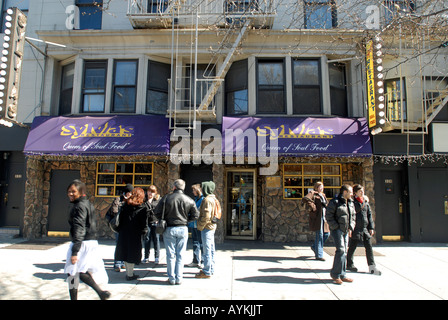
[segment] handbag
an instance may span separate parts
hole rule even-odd
[[[109,225],[112,231],[116,233],[120,232],[119,231],[119,216],[121,211],[121,207],[120,209],[116,215],[109,221]]]
[[[162,215],[161,219],[158,220],[156,227],[156,233],[160,235],[163,234],[166,229],[167,225],[166,219],[165,221],[164,218],[165,210],[165,206],[166,196],[163,202],[163,206]]]

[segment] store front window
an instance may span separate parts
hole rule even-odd
[[[110,162],[112,163],[104,162],[99,162],[97,166],[97,174],[96,197],[114,197],[122,195],[125,187],[129,183],[136,187],[146,188],[153,184],[153,162],[138,163]]]
[[[229,238],[252,239],[256,239],[256,170],[239,170],[237,171],[228,171],[227,176],[227,235]]]
[[[311,190],[313,190],[314,184],[319,181],[323,182],[324,186],[324,192],[328,198],[332,198],[336,196],[340,189],[342,181],[342,172],[340,164],[283,164],[283,191],[284,189],[283,198],[286,199],[301,199]]]

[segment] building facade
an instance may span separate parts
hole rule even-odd
[[[143,187],[155,184],[162,194],[168,193],[175,178],[187,180],[187,194],[192,183],[214,180],[224,211],[216,236],[219,242],[229,238],[282,242],[311,240],[314,235],[308,228],[308,218],[299,201],[317,181],[323,181],[328,198],[334,197],[343,183],[363,183],[374,209],[381,240],[391,232],[384,229],[391,210],[382,207],[378,212],[378,187],[386,158],[378,147],[387,130],[374,136],[372,150],[366,103],[365,42],[380,32],[368,24],[372,20],[382,25],[395,16],[389,5],[369,9],[370,2],[304,1],[158,1],[30,1],[26,9],[28,42],[25,47],[17,121],[29,125],[30,129],[22,157],[25,168],[23,178],[24,205],[19,229],[23,236],[31,238],[66,232],[69,228],[64,222],[67,205],[64,186],[73,178],[80,178],[87,182],[91,199],[97,209],[101,237],[112,236],[103,218],[113,198],[128,181]],[[390,54],[391,67],[401,60]],[[160,138],[159,148],[154,148],[154,137]],[[396,80],[393,69],[386,77]],[[408,97],[408,110],[413,106]]]

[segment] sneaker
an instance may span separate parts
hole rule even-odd
[[[174,280],[171,280],[167,279],[167,283],[171,285],[175,285],[176,284]]]
[[[369,273],[372,274],[377,275],[381,275],[381,271],[378,270],[375,265],[370,265],[369,268]]]
[[[159,264],[159,258],[155,258],[154,264],[157,265]]]
[[[121,270],[120,266],[115,266],[114,269],[114,271],[119,272],[121,272]]]
[[[338,279],[333,278],[333,283],[340,285],[343,283],[341,279],[337,278]]]
[[[146,258],[142,260],[142,263],[149,263],[150,262],[148,258]]]
[[[188,267],[197,267],[200,265],[196,262],[193,262],[184,266]]]
[[[196,273],[195,278],[204,279],[208,279],[212,276],[208,275],[206,275],[202,270],[197,274]]]

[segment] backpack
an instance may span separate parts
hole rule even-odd
[[[222,211],[221,206],[217,198],[215,196],[214,200],[215,204],[213,211],[213,215],[212,220],[211,218],[212,223],[217,223],[219,219],[220,220],[222,215]]]

